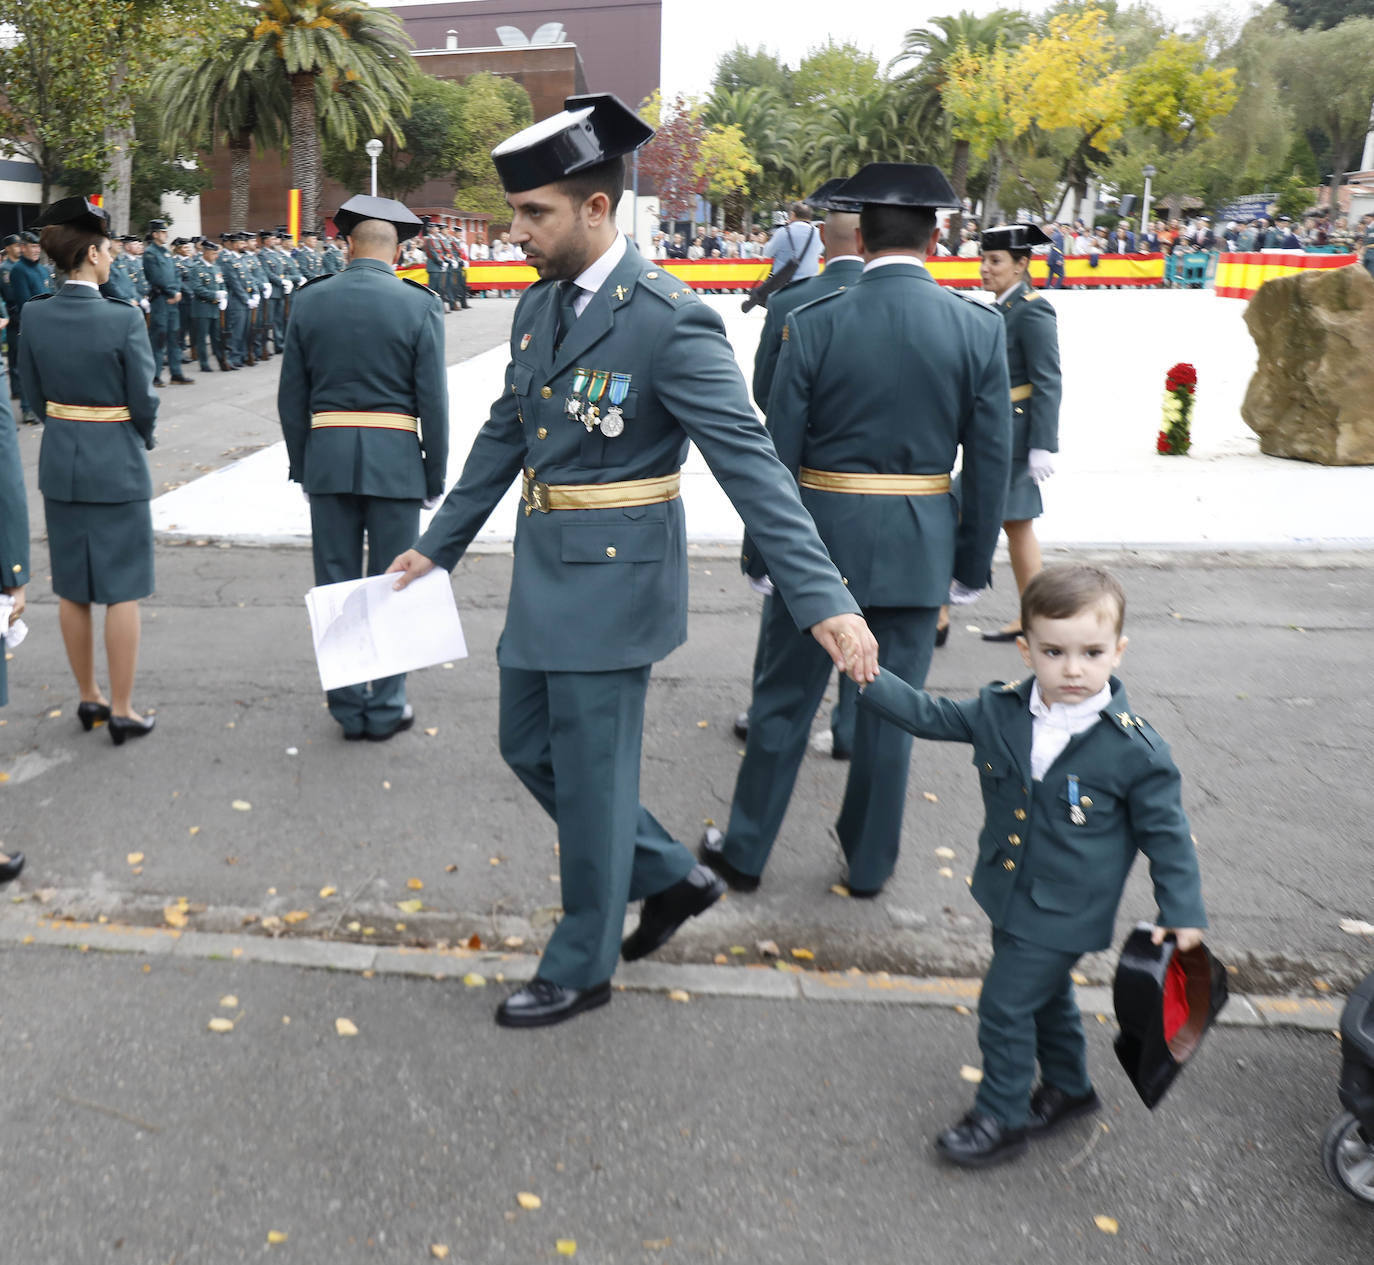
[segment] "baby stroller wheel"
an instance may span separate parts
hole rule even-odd
[[[1324,1166],[1331,1181],[1362,1202],[1374,1205],[1374,1143],[1365,1141],[1356,1116],[1343,1111],[1332,1120],[1323,1139],[1322,1152]]]

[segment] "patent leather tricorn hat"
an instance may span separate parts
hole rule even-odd
[[[1171,935],[1158,946],[1151,942],[1152,927],[1142,924],[1131,933],[1123,947],[1114,982],[1114,1001],[1120,1032],[1114,1044],[1117,1056],[1148,1109],[1157,1106],[1181,1070],[1195,1054],[1205,1035],[1229,997],[1226,967],[1203,945],[1183,953]]]

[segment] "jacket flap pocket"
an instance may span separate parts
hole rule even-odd
[[[1012,771],[1012,763],[1006,753],[998,750],[981,750],[975,749],[972,759],[974,765],[982,776],[997,778],[1008,776]]]
[[[1032,881],[1030,888],[1031,899],[1036,906],[1047,911],[1059,913],[1072,914],[1084,911],[1090,904],[1089,894],[1082,889],[1063,883],[1038,878]]]
[[[623,518],[618,521],[564,524],[562,528],[562,561],[572,563],[598,563],[659,562],[666,556],[667,528],[663,521],[633,521]]]
[[[511,378],[513,393],[523,396],[528,395],[533,377],[533,368],[516,362],[512,364],[512,374]]]

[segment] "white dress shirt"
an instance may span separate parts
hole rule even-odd
[[[1033,717],[1031,761],[1033,780],[1040,781],[1074,736],[1088,730],[1101,719],[1101,713],[1111,700],[1110,685],[1104,686],[1096,695],[1077,703],[1058,703],[1047,705],[1043,700],[1037,680],[1033,684],[1028,707]]]
[[[898,264],[914,265],[926,270],[924,259],[917,255],[897,254],[879,256],[865,263],[863,271],[866,273],[883,266]]]
[[[580,317],[594,295],[606,281],[624,256],[627,246],[626,238],[618,232],[611,246],[599,257],[578,275],[574,282],[580,289],[573,302],[574,311]]]

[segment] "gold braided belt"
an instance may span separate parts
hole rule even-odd
[[[1011,402],[1018,402],[1030,398],[1033,393],[1033,386],[1029,383],[1025,383],[1011,388],[1010,395]]]
[[[666,502],[677,498],[680,493],[680,471],[653,478],[593,484],[569,485],[551,485],[535,480],[535,469],[527,468],[522,475],[521,494],[527,516],[536,510],[542,513],[558,510],[576,510],[606,508],[625,508]]]
[[[417,420],[414,416],[389,412],[335,411],[312,413],[311,429],[345,427],[386,429],[418,433]]]
[[[936,495],[949,492],[951,484],[950,474],[928,475],[914,475],[819,471],[802,466],[799,473],[800,487],[830,492],[873,495],[914,496]]]
[[[96,422],[118,422],[131,420],[130,410],[124,406],[92,406],[70,405],[47,401],[45,405],[45,412],[48,417],[75,421]]]

